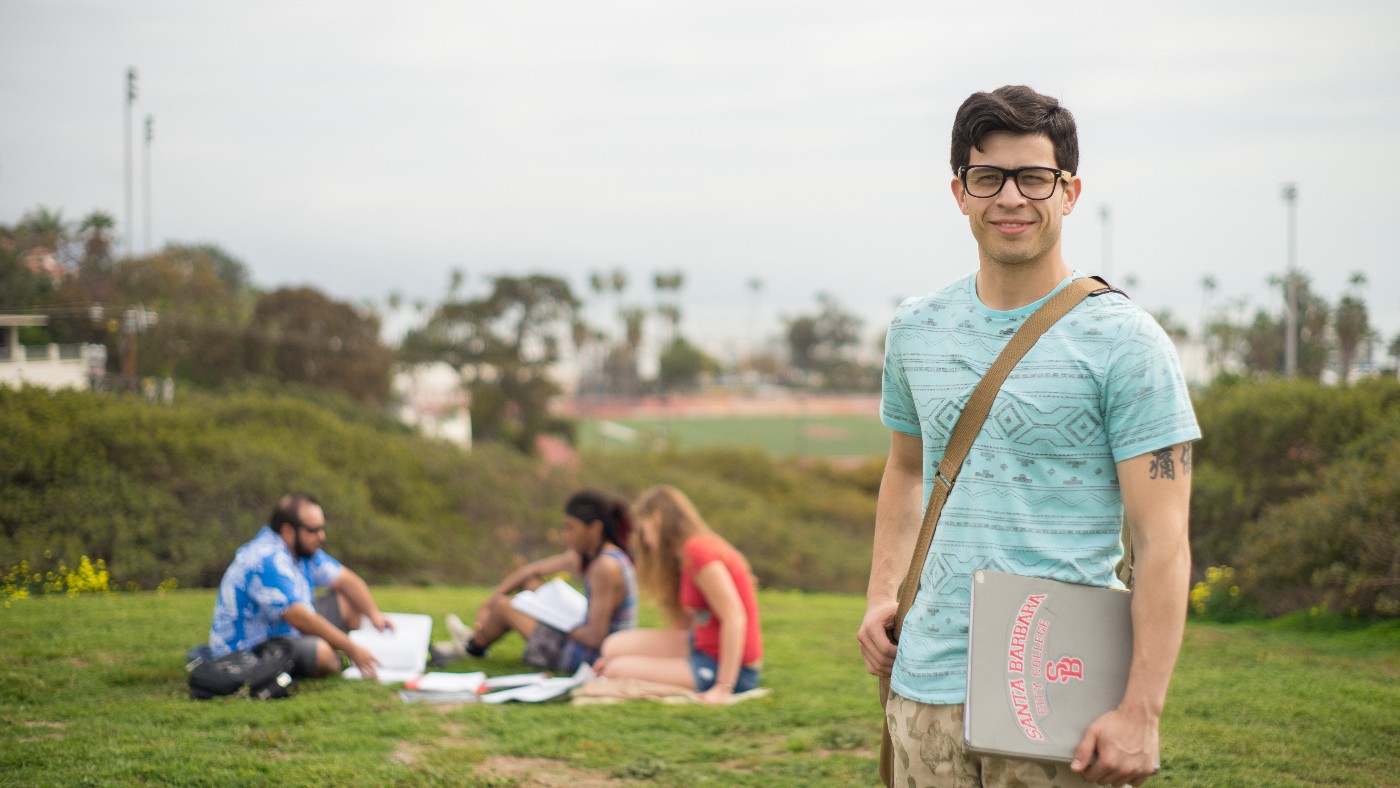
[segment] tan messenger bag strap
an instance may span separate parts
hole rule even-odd
[[[1090,277],[1084,277],[1071,282],[1032,314],[1013,336],[973,392],[954,427],[943,459],[939,466],[909,568],[898,592],[898,606],[894,622],[894,636],[897,641],[905,617],[917,592],[919,580],[944,502],[951,490],[965,459],[990,412],[1000,388],[1010,373],[1046,330],[1088,296],[1108,292],[1113,289],[1100,280]]]
[[[943,507],[965,459],[988,416],[997,394],[1008,375],[1046,330],[1087,297],[1116,290],[1098,277],[1086,277],[1074,280],[1037,309],[1016,332],[974,390],[954,427],[925,510],[918,539],[905,577],[899,588],[892,637],[897,643],[906,616],[918,591],[919,578]],[[879,756],[880,777],[886,786],[891,786],[893,779],[893,749],[886,717]],[[885,706],[889,693],[889,677],[879,679],[880,703]],[[1132,562],[1125,555],[1125,563],[1130,567]]]

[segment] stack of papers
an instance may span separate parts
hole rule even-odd
[[[512,674],[487,678],[483,672],[463,673],[427,673],[416,679],[405,682],[403,690],[399,692],[399,697],[406,702],[451,703],[470,703],[481,702],[496,704],[513,700],[523,702],[538,702],[558,697],[569,692],[593,675],[589,668],[587,674],[578,673],[573,677],[551,678],[548,673],[532,673]]]
[[[545,674],[537,674],[542,677],[525,684],[508,689],[482,694],[479,699],[482,703],[497,704],[511,701],[524,702],[542,702],[561,697],[590,680],[596,678],[596,674],[589,664],[582,664],[572,676],[564,677],[550,678]]]
[[[424,674],[416,679],[405,682],[405,689],[427,692],[470,692],[474,694],[478,692],[486,680],[485,672],[477,672],[468,673],[433,672]]]

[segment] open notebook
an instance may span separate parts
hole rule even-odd
[[[511,606],[554,629],[567,633],[582,625],[587,620],[587,600],[581,593],[560,578],[554,578],[535,589],[522,591],[511,597]]]
[[[432,628],[432,619],[429,615],[401,613],[384,613],[394,626],[393,630],[386,632],[377,631],[366,621],[362,627],[349,633],[350,640],[369,650],[378,660],[377,676],[380,683],[394,683],[407,681],[418,677],[425,671]],[[360,679],[363,675],[352,665],[342,673],[343,677],[351,679]]]

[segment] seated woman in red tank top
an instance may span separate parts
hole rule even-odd
[[[758,687],[762,660],[762,637],[753,576],[745,559],[736,549],[706,525],[689,499],[676,488],[662,485],[646,491],[632,508],[639,535],[636,546],[638,574],[644,591],[654,598],[672,625],[668,630],[638,629],[612,634],[602,644],[602,659],[594,665],[601,675],[611,678],[633,678],[679,686],[699,692],[704,702],[726,703],[731,695]]]

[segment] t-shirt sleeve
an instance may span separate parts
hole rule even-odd
[[[723,559],[719,544],[706,539],[698,538],[688,539],[683,548],[683,554],[692,574],[697,573],[705,566],[714,561]]]
[[[1104,395],[1104,412],[1114,461],[1118,462],[1179,443],[1199,439],[1200,433],[1175,347],[1166,334],[1151,316],[1140,310],[1134,310],[1134,316],[1128,320],[1110,357]]]
[[[917,412],[903,364],[900,324],[911,303],[918,299],[911,299],[900,306],[892,319],[887,333],[883,368],[880,410],[882,424],[889,428],[906,434],[919,436],[923,433],[919,425]]]
[[[323,550],[318,549],[309,560],[309,574],[313,586],[318,588],[328,586],[335,582],[343,570],[343,565]]]

